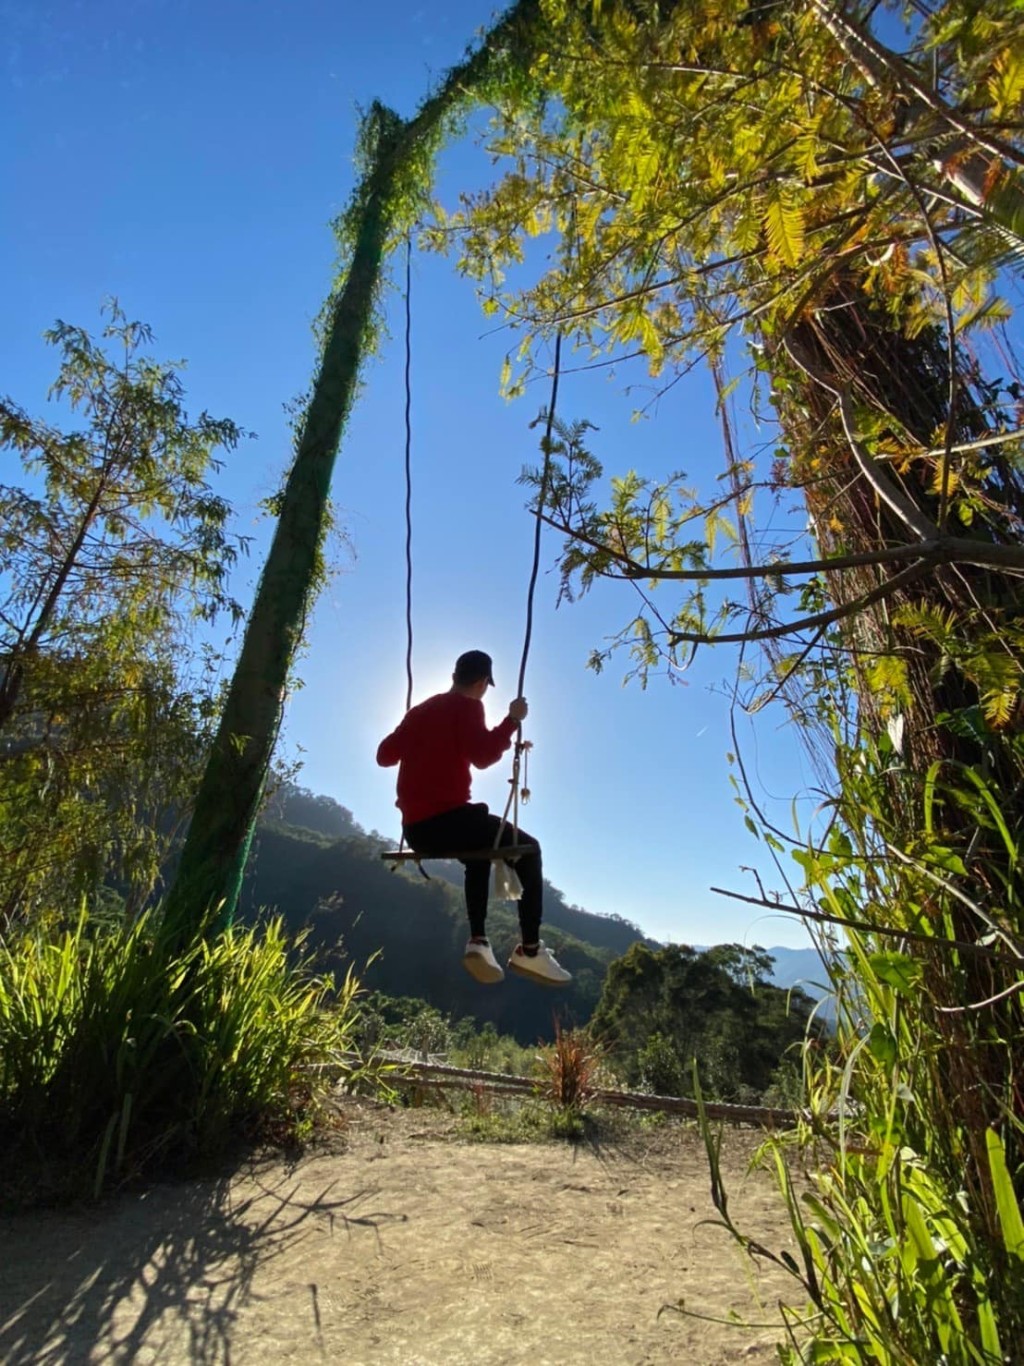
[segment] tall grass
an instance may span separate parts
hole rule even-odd
[[[300,1137],[312,1122],[327,1093],[323,1065],[348,1047],[357,1016],[357,983],[350,973],[340,988],[312,971],[311,961],[289,943],[278,919],[256,928],[232,929],[167,956],[149,918],[95,936],[85,918],[53,942],[30,934],[0,946],[0,1147],[6,1156],[0,1189],[8,1202],[99,1193],[142,1172],[179,1171],[199,1159],[216,1156],[241,1139]]]
[[[898,836],[886,819],[893,775],[891,754],[861,750],[847,759],[834,823],[824,847],[809,847],[800,857],[815,912],[843,921],[842,938],[827,945],[839,1010],[834,1050],[805,1049],[806,1114],[793,1146],[772,1139],[761,1153],[780,1180],[798,1250],[797,1258],[753,1243],[732,1223],[712,1141],[708,1143],[716,1202],[725,1225],[753,1252],[786,1265],[800,1284],[806,1301],[788,1312],[783,1362],[876,1362],[894,1366],[989,1366],[1024,1360],[1024,1108],[1022,1104],[1024,964],[1019,831],[1010,828],[996,795],[976,772],[950,764],[933,766],[917,787],[921,826],[913,837]]]

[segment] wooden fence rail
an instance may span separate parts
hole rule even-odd
[[[495,1094],[535,1096],[543,1089],[543,1083],[533,1078],[455,1067],[402,1054],[380,1053],[374,1058],[395,1068],[388,1079],[395,1084],[484,1091]],[[799,1111],[774,1107],[743,1105],[709,1101],[704,1103],[704,1111],[709,1119],[740,1125],[752,1125],[768,1128],[794,1128],[800,1117]],[[698,1104],[693,1099],[616,1090],[594,1089],[589,1096],[591,1102],[625,1108],[662,1112],[696,1118],[699,1113]],[[340,1059],[342,1064],[362,1065],[369,1061],[354,1054],[345,1054]]]

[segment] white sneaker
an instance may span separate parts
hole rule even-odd
[[[531,956],[526,954],[521,944],[516,947],[509,960],[508,967],[518,974],[544,984],[554,986],[566,984],[572,980],[572,974],[560,966],[551,951],[540,941],[535,955]]]
[[[471,939],[466,945],[462,961],[464,967],[477,981],[486,984],[498,983],[504,979],[504,971],[496,959],[488,941],[476,942]]]

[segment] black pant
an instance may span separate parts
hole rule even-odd
[[[490,813],[485,803],[473,803],[458,807],[421,821],[403,826],[403,833],[413,851],[426,857],[493,848],[501,823],[500,818]],[[521,829],[514,831],[507,822],[501,830],[500,846],[515,844],[530,846],[531,852],[520,857],[514,865],[523,887],[523,895],[518,904],[522,943],[531,944],[538,942],[542,913],[542,856],[539,842]],[[487,859],[462,860],[465,870],[465,896],[471,935],[484,936],[491,864]]]

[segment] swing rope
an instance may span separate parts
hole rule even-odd
[[[518,678],[518,695],[522,695],[525,685],[525,677],[532,636],[534,597],[539,570],[543,510],[547,497],[551,473],[552,439],[560,375],[562,334],[556,334],[553,368],[551,397],[546,415],[546,424],[543,444],[544,458],[541,483],[534,512],[535,520],[532,569],[528,588],[525,636]]]
[[[410,711],[413,695],[413,649],[414,645],[412,603],[413,558],[412,553],[412,508],[411,275],[411,234],[407,234],[405,276],[405,364],[404,369],[405,471],[406,669],[407,686],[405,711]],[[539,571],[543,511],[550,481],[552,440],[560,375],[562,333],[556,333],[551,391],[543,442],[544,462],[534,515],[533,557],[527,595],[526,626],[518,677],[517,696],[522,696],[532,636],[535,589]],[[530,743],[522,739],[522,722],[517,727],[509,795],[492,850],[485,853],[478,851],[448,855],[455,858],[476,857],[515,857],[527,850],[518,848],[518,810],[521,772],[525,777]],[[397,853],[383,853],[381,857],[394,861],[414,859],[426,878],[419,856],[405,850],[404,832]],[[512,810],[513,842],[497,854],[501,838]],[[524,800],[528,795],[528,788],[523,785]]]
[[[544,456],[540,487],[534,510],[533,558],[527,596],[525,635],[518,677],[517,697],[523,695],[532,634],[535,589],[539,571],[543,510],[546,503],[551,473],[552,441],[561,368],[561,354],[562,334],[560,330],[556,335],[554,351],[551,394],[546,414],[545,431],[542,447]],[[522,722],[517,727],[510,784],[511,788],[494,844],[497,850],[511,810],[512,814],[513,846],[518,842],[518,809],[520,794],[520,770],[525,771],[530,742],[522,740]],[[529,794],[524,780],[523,792]]]
[[[412,398],[411,387],[411,234],[407,234],[406,244],[405,299],[405,508],[406,533],[405,544],[406,568],[406,628],[407,634],[406,667],[407,687],[405,712],[411,708],[413,692],[413,642],[412,587],[413,566],[412,551],[412,469],[411,462],[412,442],[411,409]]]

